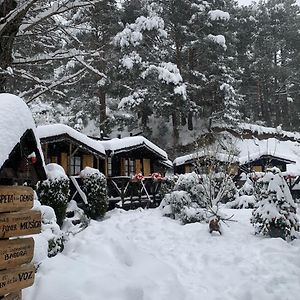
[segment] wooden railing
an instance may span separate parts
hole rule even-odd
[[[117,207],[127,208],[146,207],[154,207],[158,206],[161,200],[159,193],[160,189],[161,181],[157,181],[150,177],[144,177],[142,181],[134,180],[130,177],[124,176],[120,176],[116,177],[107,177],[108,194],[110,206],[110,209]]]

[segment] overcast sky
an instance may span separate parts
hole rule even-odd
[[[247,5],[253,3],[251,2],[256,2],[258,1],[248,0],[238,0],[238,2],[242,5]],[[300,6],[300,0],[297,0],[297,2]]]

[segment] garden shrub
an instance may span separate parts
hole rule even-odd
[[[88,205],[87,203],[87,208],[86,212],[89,218],[96,219],[103,218],[106,212],[108,207],[107,184],[106,178],[104,174],[103,174],[98,170],[90,167],[86,167],[85,169],[81,171],[80,176],[82,179],[82,191],[86,194]]]
[[[69,179],[66,175],[63,168],[55,163],[51,163],[46,166],[46,170],[48,179],[43,181],[38,182],[37,187],[37,193],[39,201],[44,205],[52,207],[54,209],[58,225],[61,226],[65,217],[66,210],[69,196]]]

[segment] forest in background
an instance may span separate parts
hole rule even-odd
[[[53,2],[49,0],[0,0],[0,92],[8,92],[21,96],[30,106],[38,124],[61,122],[97,136],[120,132],[136,134],[140,133],[160,144],[167,144],[166,140],[171,140],[171,146],[180,144],[180,133],[197,136],[200,127],[208,131],[213,124],[223,123],[235,125],[240,122],[255,123],[275,127],[279,125],[286,130],[299,131],[300,93],[300,9],[295,0],[275,0],[261,1],[246,7],[240,7],[235,0],[126,0],[122,1],[108,0],[62,0]]]

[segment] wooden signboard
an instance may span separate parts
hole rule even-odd
[[[22,298],[22,292],[20,291],[18,292],[11,293],[3,297],[1,300],[21,300]]]
[[[21,186],[0,186],[0,212],[4,212],[17,211],[25,209],[29,209],[33,207],[34,194],[33,190],[31,187]]]
[[[40,233],[41,229],[41,211],[29,210],[33,207],[34,195],[33,188],[22,186],[0,186],[0,271],[0,297],[1,300],[22,300],[22,289],[30,286],[34,283],[35,271],[34,265],[29,264],[33,258],[34,248],[34,242],[33,238],[24,238],[8,239],[11,238]]]
[[[0,238],[5,238],[21,236],[35,234],[40,233],[41,227],[41,215],[40,211],[28,210],[27,211],[23,211],[11,213],[6,213],[0,214]]]
[[[17,266],[31,262],[33,257],[34,249],[34,242],[33,238],[17,238],[19,239],[4,240],[0,240],[0,269],[4,269],[13,268]]]
[[[24,265],[15,269],[0,271],[0,295],[3,295],[17,291],[19,291],[24,288],[31,286],[34,282],[35,273],[35,269],[34,265],[30,264],[28,265]]]

